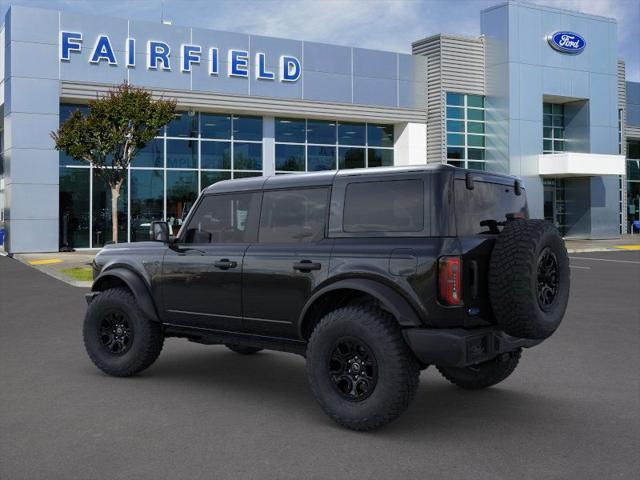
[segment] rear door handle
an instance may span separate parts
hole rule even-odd
[[[309,272],[313,270],[320,270],[321,268],[321,264],[316,262],[313,262],[309,260],[302,260],[302,261],[294,263],[293,266],[294,269],[303,272]]]
[[[237,262],[228,260],[229,259],[221,259],[219,260],[214,262],[214,266],[217,268],[224,270],[237,267]]]

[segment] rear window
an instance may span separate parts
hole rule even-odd
[[[455,195],[457,234],[461,236],[485,233],[491,233],[491,222],[505,222],[508,214],[522,214],[528,217],[525,192],[518,196],[514,192],[514,187],[498,184],[475,181],[473,190],[466,189],[465,180],[455,180]]]
[[[343,231],[350,233],[373,232],[421,232],[424,228],[424,186],[422,180],[406,180],[349,183],[346,189],[343,219]]]

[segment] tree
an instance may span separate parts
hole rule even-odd
[[[153,99],[149,91],[124,83],[110,90],[107,94],[89,102],[89,112],[84,116],[78,109],[51,135],[55,142],[55,148],[78,160],[85,161],[97,168],[96,173],[105,180],[111,190],[112,240],[118,242],[118,199],[128,168],[138,151],[157,135],[159,130],[172,120],[176,106],[175,100]]]

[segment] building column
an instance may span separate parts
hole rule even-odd
[[[38,12],[39,16],[47,15],[46,24],[50,26],[34,33],[30,8],[12,6],[6,14],[4,36],[4,100],[5,191],[7,238],[6,250],[11,253],[59,251],[59,160],[50,133],[59,127],[59,101],[58,40],[58,12]]]
[[[275,119],[271,116],[265,116],[263,119],[263,176],[270,176],[275,175]]]
[[[395,139],[394,150],[394,163],[396,166],[401,165],[426,165],[427,159],[426,124],[422,123],[407,122],[394,125],[394,135]]]

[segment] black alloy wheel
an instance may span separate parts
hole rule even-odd
[[[101,343],[105,347],[107,351],[113,355],[123,355],[129,350],[133,342],[133,337],[134,333],[132,324],[125,313],[117,311],[107,312],[101,321],[99,334]]]
[[[338,339],[330,355],[329,364],[329,374],[333,385],[341,396],[347,400],[357,402],[368,398],[374,390],[378,379],[378,367],[375,357],[369,347],[359,339],[352,337],[343,337]]]
[[[540,308],[547,310],[553,304],[557,296],[559,280],[559,269],[558,260],[556,256],[548,246],[541,253],[538,260],[537,276],[538,292],[538,301]]]

